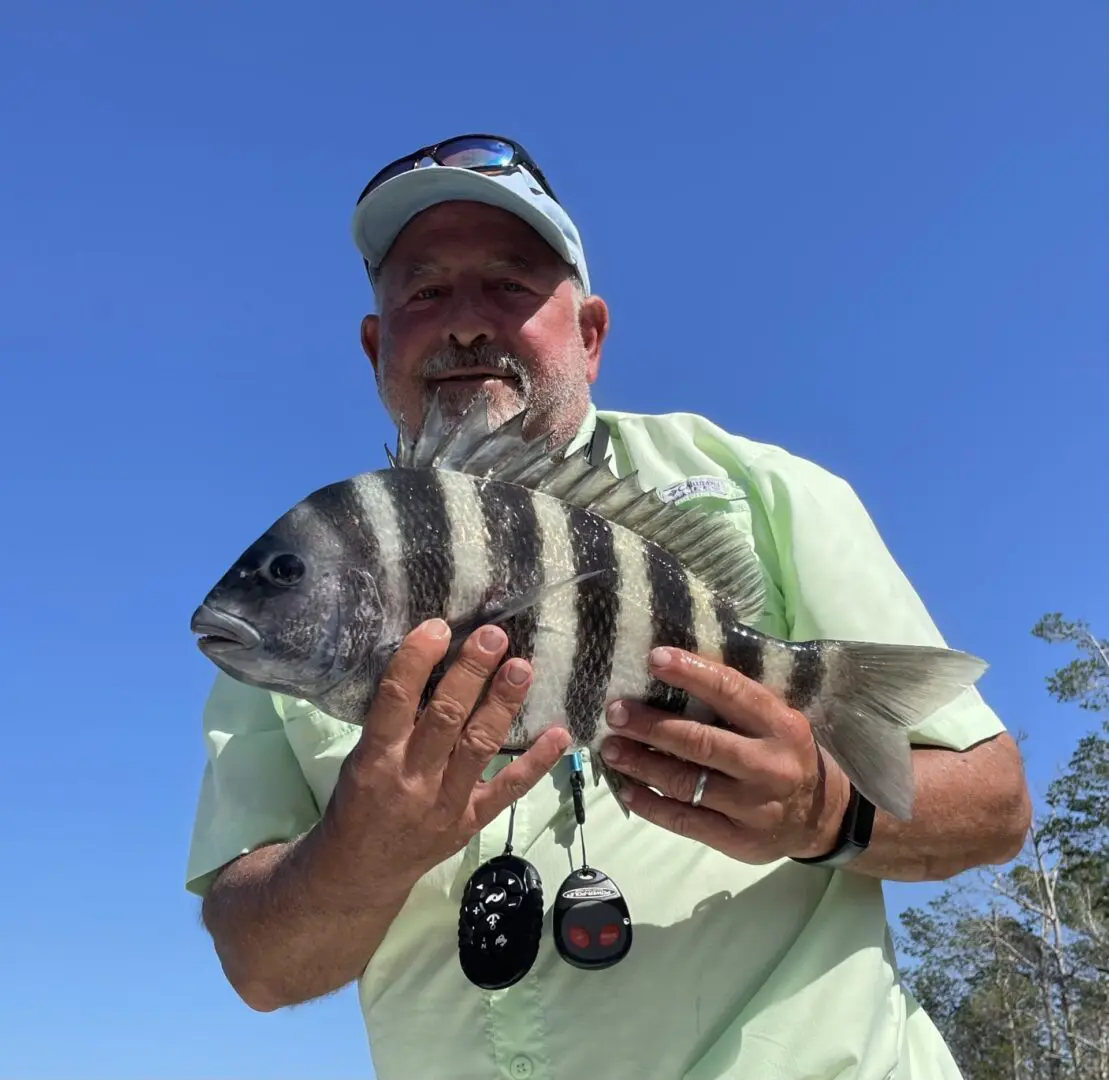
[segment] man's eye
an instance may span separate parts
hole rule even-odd
[[[503,282],[503,288],[509,291],[517,291],[522,292],[526,291],[523,286],[516,282]]]
[[[412,297],[413,300],[422,300],[433,299],[441,291],[436,287],[426,287],[419,290]]]

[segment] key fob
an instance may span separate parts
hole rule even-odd
[[[525,860],[514,855],[504,854],[485,863],[477,869],[466,883],[460,909],[458,932],[459,959],[464,975],[481,989],[492,990],[507,988],[524,977],[536,960],[541,940],[544,906],[541,880],[535,868]]]
[[[615,965],[627,955],[632,945],[632,926],[626,903],[616,884],[602,872],[591,868],[583,868],[573,872],[561,885],[556,896],[553,913],[553,927],[556,949],[567,962],[582,969],[595,970]]]

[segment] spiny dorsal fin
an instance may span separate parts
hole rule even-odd
[[[452,428],[445,419],[437,392],[433,397],[422,427],[414,440],[399,436],[395,456],[389,455],[393,467],[418,468],[435,467],[481,474],[473,468],[461,469],[457,462],[472,462],[477,445],[490,434],[487,399],[481,394]],[[521,448],[526,445],[522,435],[523,413],[502,428],[506,436],[515,423],[517,439]]]
[[[765,597],[762,571],[750,543],[724,518],[695,506],[685,507],[663,501],[656,491],[642,488],[637,471],[618,479],[606,467],[590,464],[586,448],[567,456],[563,449],[549,450],[545,437],[525,438],[526,413],[520,413],[498,428],[490,429],[487,400],[480,396],[450,429],[435,394],[421,432],[412,440],[398,440],[397,454],[389,456],[393,467],[435,467],[518,485],[593,512],[664,548],[713,592],[733,603],[742,622],[754,622],[763,611]]]

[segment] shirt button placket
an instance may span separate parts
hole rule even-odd
[[[549,1080],[549,1069],[545,1064],[545,1051],[538,1043],[543,1024],[539,990],[533,973],[506,990],[491,994],[489,1017],[499,1074],[509,1080]],[[531,834],[533,793],[518,802],[514,830],[513,847],[516,852],[526,850]]]
[[[531,1060],[527,1055],[522,1054],[518,1054],[512,1058],[510,1065],[510,1073],[514,1080],[526,1080],[533,1074],[533,1064]]]

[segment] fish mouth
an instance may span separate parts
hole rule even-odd
[[[194,613],[190,622],[190,630],[200,636],[197,645],[206,656],[218,655],[231,651],[251,650],[261,644],[261,636],[256,629],[244,620],[227,612],[202,604]]]

